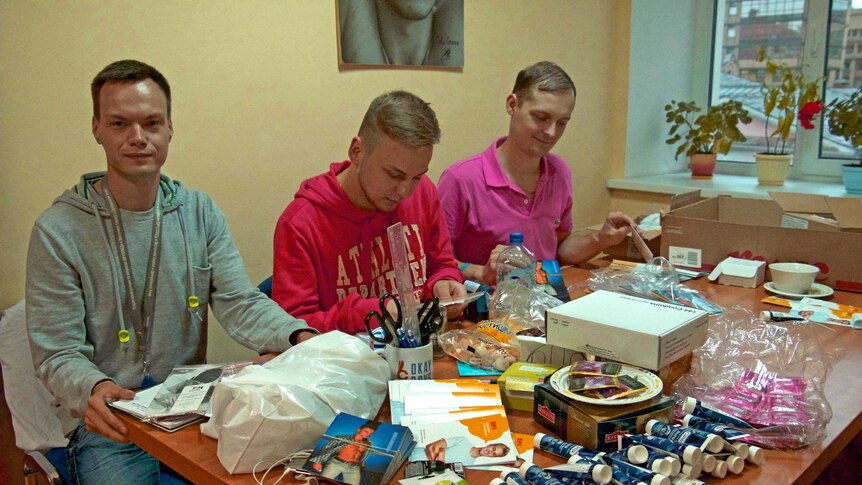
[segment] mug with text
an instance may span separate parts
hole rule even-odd
[[[384,349],[384,357],[389,364],[391,380],[420,380],[433,379],[433,346],[430,342],[426,345],[415,348],[398,347],[391,345],[387,345]]]

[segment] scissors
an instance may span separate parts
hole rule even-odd
[[[364,321],[366,330],[372,340],[381,344],[386,345],[398,340],[397,333],[402,328],[403,322],[401,307],[399,301],[392,295],[387,293],[380,297],[379,306],[380,311],[374,311],[369,312]],[[382,336],[376,335],[372,330],[370,323],[373,317],[383,332]],[[390,299],[394,302],[396,309],[396,314],[394,318],[387,309],[387,303]]]
[[[442,326],[444,321],[444,317],[440,309],[439,299],[436,297],[432,297],[425,302],[420,309],[417,316],[420,322],[421,344],[426,345],[430,339],[430,336],[438,331]]]

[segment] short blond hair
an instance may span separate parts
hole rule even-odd
[[[418,148],[429,147],[439,142],[441,133],[438,121],[435,113],[425,101],[413,94],[402,90],[395,90],[381,95],[374,99],[365,114],[358,134],[364,140],[369,150],[373,150],[378,132],[382,133],[405,145]]]
[[[576,98],[576,89],[572,80],[569,76],[561,67],[554,63],[549,61],[541,61],[520,71],[517,76],[515,84],[512,91],[519,99],[530,99],[533,94],[533,89],[556,93],[571,90]]]

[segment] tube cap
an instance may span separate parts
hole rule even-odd
[[[744,462],[745,460],[737,456],[732,455],[726,458],[727,470],[734,474],[741,474],[744,468]]]
[[[682,409],[685,413],[689,414],[693,413],[694,410],[697,404],[697,400],[691,397],[687,397],[684,402],[682,408]]]
[[[686,464],[682,466],[681,473],[691,478],[696,478],[700,476],[702,472],[702,467],[699,463],[690,465]]]
[[[652,478],[649,485],[671,485],[670,479],[668,477],[656,474]]]
[[[518,474],[526,478],[526,473],[529,468],[533,466],[535,466],[533,462],[526,461],[519,467],[518,472]]]
[[[715,457],[709,454],[703,454],[701,461],[702,471],[706,473],[711,473],[716,466],[717,461]]]
[[[688,464],[700,464],[702,457],[702,451],[700,448],[693,446],[689,445],[684,448],[683,454],[683,461]]]
[[[626,455],[630,462],[637,465],[645,463],[648,461],[649,455],[648,451],[646,447],[642,445],[633,445],[628,447],[626,451]]]
[[[672,473],[668,476],[674,476],[678,475],[681,471],[682,464],[680,460],[676,458],[668,456],[668,457],[664,458],[667,462],[671,463],[672,469]]]
[[[748,458],[749,454],[749,447],[746,443],[738,442],[734,442],[730,445],[736,450],[734,454],[744,460]]]
[[[726,462],[718,460],[715,465],[713,470],[709,473],[714,477],[719,478],[723,478],[726,476],[728,469]]]
[[[664,476],[674,476],[672,463],[665,459],[657,459],[652,462],[651,469],[654,473],[660,474]]]
[[[612,476],[612,470],[610,466],[604,465],[597,465],[593,467],[592,474],[592,478],[596,483],[601,484],[606,484],[611,482]]]
[[[756,465],[761,466],[765,464],[766,458],[763,450],[757,446],[749,445],[749,454],[746,460]]]
[[[547,434],[541,433],[536,433],[535,437],[534,438],[533,445],[535,449],[540,449],[540,445],[541,439]]]
[[[711,453],[718,453],[722,451],[724,447],[724,443],[723,439],[719,436],[714,434],[709,434],[703,443],[703,448],[707,451]]]
[[[505,483],[502,479],[498,478],[493,478],[489,483],[489,485],[501,485]]]
[[[653,427],[660,423],[658,420],[652,419],[651,419],[646,423],[645,428],[645,433],[649,435],[653,435]]]

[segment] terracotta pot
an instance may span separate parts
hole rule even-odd
[[[759,153],[754,155],[755,157],[758,180],[760,185],[775,186],[782,186],[788,175],[791,161],[793,156],[789,154],[781,155],[777,154]]]
[[[716,166],[717,154],[711,153],[696,153],[690,157],[690,163],[692,178],[701,179],[707,179],[712,177],[714,170]]]

